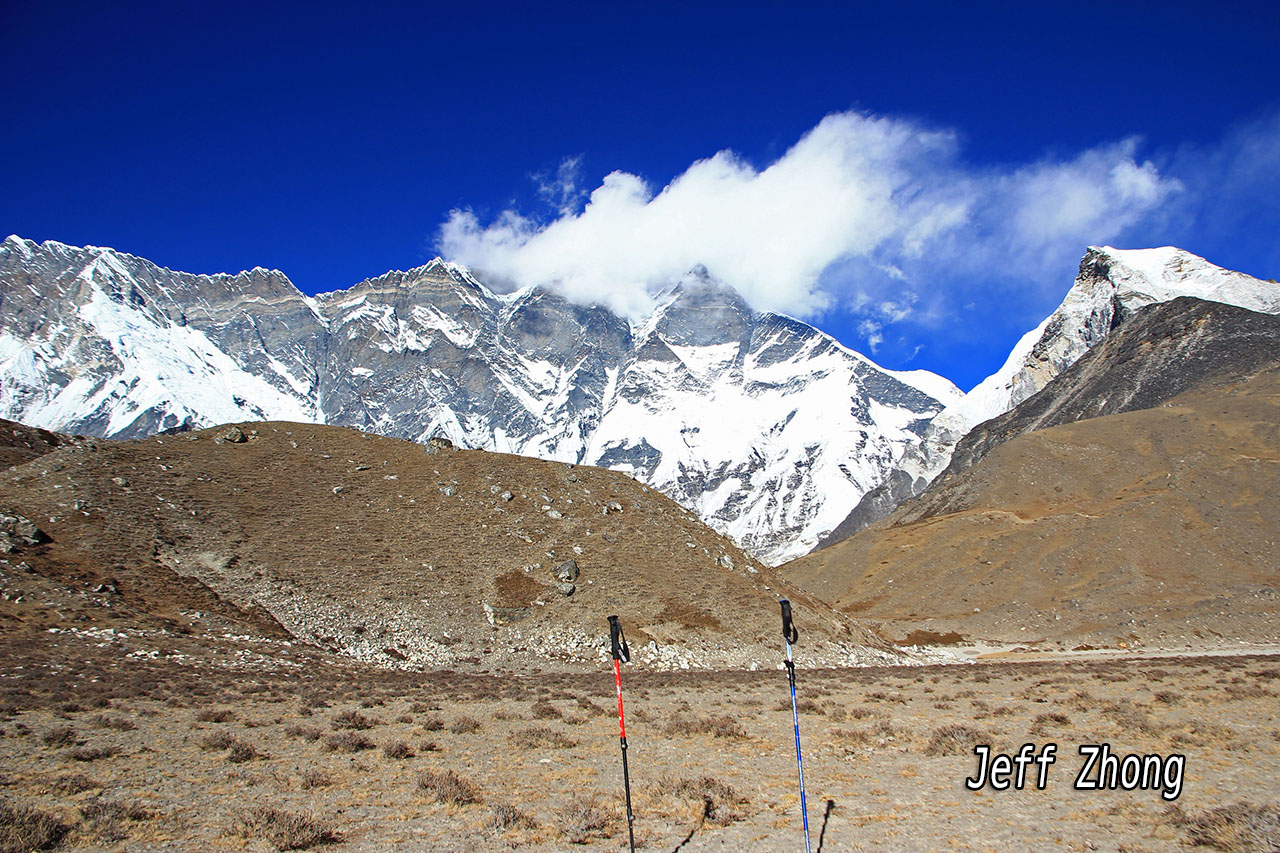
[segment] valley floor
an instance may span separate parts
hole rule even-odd
[[[224,638],[225,653],[181,656],[181,641],[158,655],[122,648],[119,639],[18,631],[0,640],[0,850],[30,849],[43,839],[77,850],[268,850],[310,846],[337,851],[626,849],[613,673],[524,676],[376,671],[301,652],[286,658],[237,638]],[[814,850],[1169,850],[1200,843],[1228,850],[1272,850],[1280,840],[1280,656],[1247,655],[1097,660],[988,661],[965,665],[807,671],[799,648],[798,687],[810,823]],[[647,850],[803,850],[789,699],[785,672],[646,673],[627,670],[624,676],[637,846]],[[1178,798],[1169,801],[1171,775],[1151,790],[1076,790],[1082,745],[1107,743],[1115,754],[1186,755]],[[972,747],[979,742],[1005,753],[1055,743],[1059,754],[1038,791],[1034,764],[1023,790],[965,789],[978,766]]]

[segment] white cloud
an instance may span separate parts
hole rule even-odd
[[[1033,284],[1092,243],[1109,242],[1179,189],[1177,182],[1162,176],[1152,163],[1137,160],[1137,141],[1127,140],[1087,150],[1068,160],[1051,160],[996,169],[971,167],[962,160],[955,134],[896,119],[841,112],[826,117],[776,161],[759,171],[728,150],[699,161],[657,192],[633,173],[609,173],[578,209],[578,159],[567,161],[555,177],[539,179],[545,195],[559,206],[561,216],[545,224],[508,210],[487,224],[468,211],[454,211],[438,231],[438,250],[506,286],[551,285],[580,302],[602,302],[632,315],[644,313],[651,294],[699,263],[741,292],[754,307],[811,318],[834,306],[853,307],[871,322],[864,333],[881,341],[883,325],[936,312],[955,275],[975,275],[997,260]]]

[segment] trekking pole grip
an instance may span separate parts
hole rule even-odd
[[[617,615],[610,615],[608,619],[610,630],[611,651],[613,659],[626,663],[631,659],[628,645]]]
[[[790,602],[786,599],[780,599],[782,622],[782,633],[787,643],[794,645],[798,639],[798,631],[795,626],[792,619],[792,611]]]

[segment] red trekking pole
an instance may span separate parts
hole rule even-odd
[[[633,819],[627,758],[627,743],[623,707],[620,668],[621,663],[630,661],[629,648],[622,630],[617,615],[610,615],[608,619],[610,630],[611,651],[614,664],[616,691],[617,695],[625,795],[630,851],[635,852],[633,825]]]

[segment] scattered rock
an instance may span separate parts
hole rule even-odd
[[[123,477],[118,476],[112,478],[111,482],[120,487],[127,487],[129,484],[128,480]]]
[[[333,494],[337,495],[341,494],[344,490],[343,486],[339,485],[332,488]]]
[[[435,455],[447,451],[452,451],[456,448],[450,439],[440,436],[436,436],[428,440],[426,450],[429,455]]]
[[[556,585],[557,592],[566,597],[572,596],[576,590],[576,584],[561,582]]]
[[[731,557],[727,554],[723,554],[718,557],[716,563],[721,567],[731,571],[735,568]]]
[[[558,580],[564,583],[572,583],[576,581],[579,575],[579,568],[575,560],[571,559],[563,562],[556,566],[552,571],[553,576]]]
[[[507,502],[513,500],[514,496],[512,492],[508,491],[504,491],[498,496],[502,501]]]
[[[245,434],[238,426],[231,426],[220,436],[224,441],[232,443],[242,443],[248,440]]]
[[[547,512],[548,519],[549,518],[556,520],[563,518],[563,514],[559,511],[554,509],[552,509]]]
[[[49,539],[37,526],[34,522],[21,515],[0,512],[0,542],[7,546],[2,549],[7,553],[11,552],[19,546],[26,545],[34,545]]]
[[[526,607],[495,607],[486,602],[482,602],[482,606],[489,623],[494,626],[499,626],[523,620],[528,617],[530,610]]]
[[[441,494],[447,497],[451,497],[455,495],[457,490],[455,486],[451,484],[441,487],[440,490]]]

